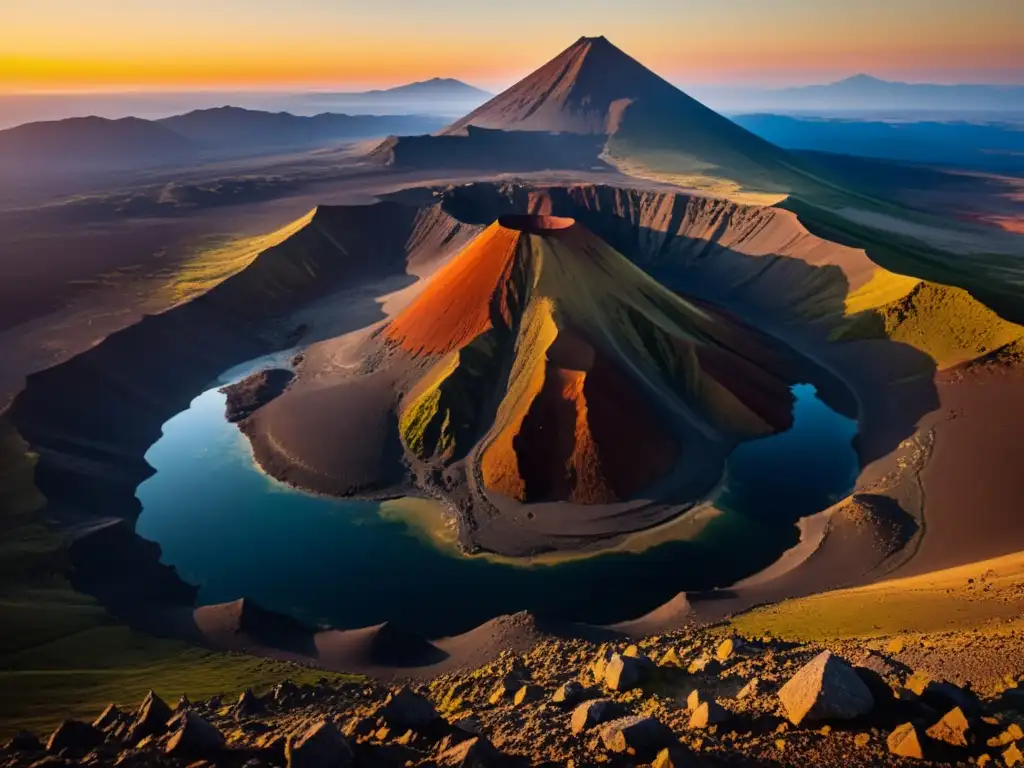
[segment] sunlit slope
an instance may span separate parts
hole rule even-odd
[[[667,474],[679,458],[702,441],[737,442],[784,428],[789,425],[791,398],[779,358],[730,322],[674,295],[572,219],[536,216],[508,216],[497,221],[433,278],[420,296],[386,328],[384,338],[411,355],[437,359],[403,401],[399,423],[404,444],[418,459],[444,465],[478,450],[480,472],[485,488],[522,501],[550,500],[601,503],[629,498]]]
[[[776,195],[760,201],[768,203],[779,196],[820,186],[818,180],[804,167],[801,160],[714,112],[638,62],[603,37],[584,37],[522,80],[441,132],[445,136],[464,135],[469,127],[497,131],[607,137],[602,158],[627,172],[671,178],[678,183],[723,195],[754,194]]]
[[[1005,320],[962,289],[924,281],[904,278],[880,270],[879,279],[847,299],[851,312],[849,320],[832,334],[836,341],[877,338],[887,338],[913,347],[929,355],[941,370],[977,358],[1024,339],[1024,327]],[[898,296],[891,298],[892,293],[899,291]]]

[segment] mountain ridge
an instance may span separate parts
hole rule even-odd
[[[379,116],[324,113],[308,117],[285,113],[224,106],[197,110],[156,120],[132,117],[113,119],[93,116],[29,123],[0,131],[0,171],[51,172],[90,170],[119,170],[187,160],[213,151],[232,156],[278,149],[311,147],[337,141],[372,138],[399,131],[429,132],[443,123],[440,119],[414,115]]]

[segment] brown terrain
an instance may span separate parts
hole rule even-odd
[[[879,638],[870,642],[796,643],[769,637],[745,637],[726,631],[682,630],[634,642],[612,635],[600,640],[554,638],[526,614],[504,618],[504,645],[492,660],[473,670],[439,674],[428,681],[402,685],[365,682],[298,684],[286,681],[265,692],[192,700],[183,692],[173,709],[152,690],[139,706],[112,703],[92,721],[64,720],[44,740],[29,732],[16,733],[0,753],[4,767],[106,765],[216,766],[525,766],[529,765],[778,766],[805,763],[821,766],[899,766],[926,759],[932,765],[1018,765],[1024,740],[1021,725],[1024,692],[1010,681],[988,679],[967,665],[945,680],[938,671],[949,664],[916,660],[954,651],[956,639]],[[1011,680],[1023,672],[1020,657],[995,662]],[[1009,636],[981,643],[978,652],[998,650],[1015,641]]]
[[[600,38],[584,38],[546,66],[437,136],[415,139],[414,162],[404,163],[405,138],[325,157],[297,156],[213,169],[213,175],[263,168],[293,180],[239,204],[166,202],[163,180],[133,178],[134,187],[24,209],[5,201],[0,288],[0,458],[5,542],[0,613],[53,577],[98,608],[103,622],[221,652],[363,675],[357,682],[283,686],[238,700],[118,702],[93,724],[68,720],[49,736],[18,733],[0,754],[8,766],[140,765],[785,765],[1024,764],[1021,631],[1024,532],[1018,515],[1024,475],[1024,339],[1016,182],[957,178],[929,189],[942,221],[858,194],[827,201],[814,171],[700,106]],[[295,486],[340,496],[424,495],[445,502],[464,549],[513,557],[601,551],[679,521],[714,484],[733,445],[789,426],[789,383],[810,380],[832,408],[857,419],[860,472],[850,495],[799,524],[800,542],[765,570],[708,592],[687,591],[646,615],[604,628],[516,614],[449,638],[424,638],[401,628],[401,617],[372,628],[309,627],[244,600],[208,607],[135,531],[137,485],[154,472],[143,458],[166,422],[225,369],[280,349],[290,351],[294,374],[265,370],[229,389],[229,404],[264,471]],[[742,189],[792,195],[772,205],[708,191],[705,172]],[[512,159],[549,131],[561,131],[533,168]],[[685,163],[663,129],[693,126]],[[436,143],[483,141],[449,163]],[[4,660],[4,691],[19,690],[21,669]],[[13,636],[39,628],[1,618]],[[59,556],[38,561],[50,534]],[[666,151],[673,167],[648,173]],[[894,183],[890,200],[916,196]]]

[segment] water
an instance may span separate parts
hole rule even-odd
[[[767,565],[798,539],[794,520],[821,510],[850,491],[858,469],[851,443],[857,425],[820,402],[811,385],[797,385],[794,427],[789,432],[742,445],[732,456],[714,505],[723,510],[694,540],[663,543],[636,554],[615,553],[554,565],[521,567],[458,556],[433,545],[403,523],[380,516],[377,503],[338,500],[306,494],[273,482],[254,467],[245,438],[223,418],[225,397],[213,387],[163,426],[163,436],[145,456],[157,473],[137,488],[143,507],[136,531],[162,547],[164,562],[174,565],[186,581],[200,585],[199,601],[210,604],[245,597],[310,623],[353,628],[398,619],[405,626],[436,636],[463,631],[499,614],[523,610],[582,621],[606,623],[640,616],[684,590],[727,585]],[[227,372],[220,383],[239,379],[253,369],[252,365]]]

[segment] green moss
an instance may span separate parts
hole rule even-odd
[[[438,416],[441,394],[440,387],[433,387],[425,392],[413,401],[402,413],[399,425],[403,442],[412,453],[421,458],[426,458],[433,454],[436,446],[427,446],[426,431]]]
[[[403,442],[412,453],[425,461],[432,458],[449,460],[463,456],[479,437],[482,423],[481,414],[489,397],[495,390],[501,362],[498,352],[502,342],[508,335],[503,331],[493,330],[476,338],[469,344],[451,355],[428,375],[429,384],[403,411],[400,420],[400,429]]]

